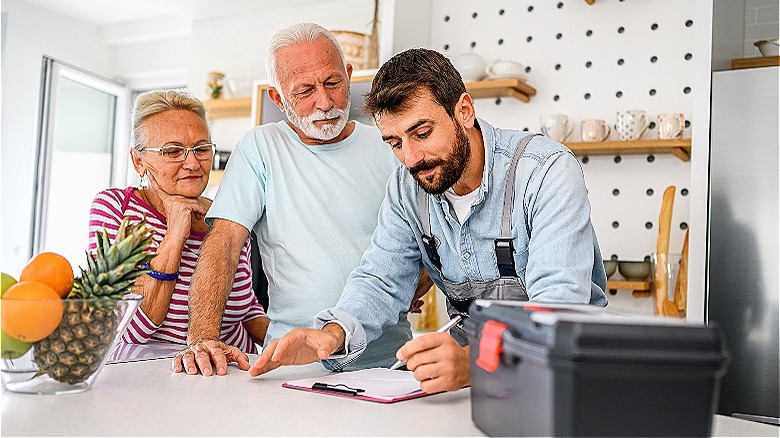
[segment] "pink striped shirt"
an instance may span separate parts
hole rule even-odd
[[[192,232],[186,241],[182,252],[179,273],[165,318],[160,325],[154,324],[143,311],[139,308],[122,337],[122,341],[128,343],[146,343],[149,339],[186,344],[188,325],[188,293],[192,276],[198,260],[202,244],[207,234],[203,232]],[[148,226],[154,231],[153,242],[148,248],[154,253],[166,233],[167,227],[165,217],[150,205],[135,195],[131,186],[123,190],[114,188],[100,192],[93,201],[90,212],[89,251],[96,250],[96,232],[104,226],[113,240],[123,216],[129,216],[131,224],[137,222],[145,215]],[[250,242],[248,238],[241,252],[232,290],[227,301],[221,324],[221,340],[227,344],[235,346],[247,353],[257,353],[256,346],[242,323],[266,315],[252,290],[252,274],[250,260]]]

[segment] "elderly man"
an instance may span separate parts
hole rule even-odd
[[[307,363],[320,359],[330,368],[338,369],[362,353],[364,345],[379,336],[394,321],[412,296],[411,289],[423,265],[447,296],[449,315],[468,316],[469,304],[476,298],[605,305],[606,277],[590,215],[590,208],[581,167],[573,153],[561,144],[537,134],[496,128],[476,117],[473,102],[456,70],[444,56],[432,50],[412,49],[392,57],[377,73],[366,101],[366,110],[372,113],[385,140],[405,167],[399,167],[391,177],[372,244],[351,276],[337,305],[317,314],[319,329],[297,329],[268,345],[249,373],[256,376],[282,365]],[[428,393],[460,389],[469,382],[468,347],[461,347],[448,333],[422,335],[407,344],[396,353],[421,383],[421,388]]]
[[[243,370],[249,369],[248,357],[228,342],[220,342],[219,324],[240,251],[250,231],[255,230],[269,285],[269,326],[264,342],[279,338],[295,327],[311,327],[316,313],[336,304],[349,275],[370,243],[388,178],[398,162],[382,141],[377,129],[349,120],[351,65],[345,63],[340,47],[331,33],[316,24],[300,23],[280,31],[271,40],[266,63],[270,86],[267,93],[289,120],[253,128],[240,140],[231,156],[214,202],[207,215],[213,223],[193,278],[190,294],[190,325],[187,348],[174,359],[173,371],[207,375],[225,375],[228,362],[236,361]],[[393,352],[412,337],[406,312],[400,312],[391,328],[369,346],[365,360],[352,363],[355,367],[386,366],[394,361]]]

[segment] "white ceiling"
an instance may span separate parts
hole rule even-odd
[[[329,1],[326,0],[195,0],[23,0],[40,7],[98,25],[106,25],[121,22],[166,16],[174,16],[185,19],[194,20],[234,15],[278,8],[293,8]]]

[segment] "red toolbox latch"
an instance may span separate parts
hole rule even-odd
[[[489,319],[484,325],[481,331],[481,335],[479,347],[479,356],[476,360],[476,364],[481,368],[492,373],[498,369],[500,355],[502,351],[502,340],[503,334],[507,327],[506,324],[500,323]]]

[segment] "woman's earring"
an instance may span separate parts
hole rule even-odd
[[[143,187],[148,187],[149,185],[149,183],[148,170],[145,170],[144,173],[139,175],[141,179],[140,180],[140,186]]]

